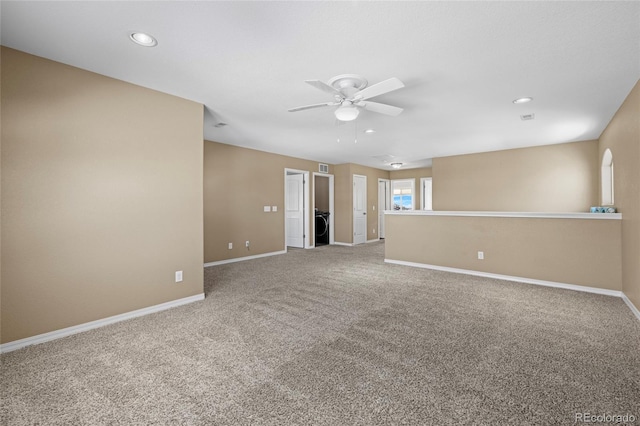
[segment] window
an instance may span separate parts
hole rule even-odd
[[[433,210],[432,205],[432,177],[426,178],[421,178],[421,205],[422,203],[421,210]]]
[[[393,197],[393,210],[414,210],[415,179],[406,179],[404,180],[392,180],[391,184]]]
[[[603,156],[601,171],[602,199],[602,205],[614,205],[614,170],[612,154],[610,150],[606,149]]]

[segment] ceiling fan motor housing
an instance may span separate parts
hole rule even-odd
[[[368,81],[361,76],[354,74],[342,74],[344,75],[339,75],[329,80],[328,84],[348,97],[360,90],[364,89],[368,85]]]

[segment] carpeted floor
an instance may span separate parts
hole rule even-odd
[[[619,298],[406,267],[383,263],[384,244],[375,243],[354,247],[326,246],[311,250],[291,250],[288,254],[205,269],[206,300],[2,355],[0,420],[3,425],[166,425],[445,425],[449,424],[526,425],[574,424],[576,413],[633,415],[640,424],[640,323]]]

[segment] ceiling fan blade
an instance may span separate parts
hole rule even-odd
[[[292,108],[287,111],[291,112],[295,112],[310,109],[328,106],[332,106],[339,105],[338,103],[330,102],[326,103],[316,104],[311,105],[303,106]]]
[[[355,104],[358,106],[364,107],[367,110],[383,114],[392,116],[396,116],[403,112],[403,108],[401,108],[385,104],[375,102],[367,101],[360,101]]]
[[[390,92],[404,87],[404,84],[397,78],[394,77],[389,79],[373,85],[366,88],[356,93],[353,97],[354,100],[364,100]]]
[[[341,98],[345,97],[342,93],[333,87],[321,81],[317,80],[305,80],[306,83],[323,91],[331,94],[335,96],[339,96]]]

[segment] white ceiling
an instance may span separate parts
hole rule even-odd
[[[404,162],[407,168],[429,165],[433,157],[593,139],[597,139],[640,76],[640,2],[372,2],[356,1],[334,2],[129,2],[1,1],[1,43],[6,46],[205,104],[204,139],[335,164],[350,162],[386,169],[390,160]],[[352,73],[364,76],[371,85],[394,76],[403,81],[407,87],[371,100],[405,108],[402,114],[394,118],[363,110],[356,123],[334,126],[333,107],[289,113],[289,107],[332,101],[331,96],[303,82],[312,79],[327,81],[333,76]],[[156,37],[159,45],[150,49],[133,44],[128,37],[130,31],[145,31]],[[534,97],[533,103],[514,105],[511,100],[524,96]],[[535,113],[534,121],[521,121],[520,114]],[[362,132],[369,127],[377,131],[371,135]],[[213,127],[218,122],[229,124],[223,128]]]

